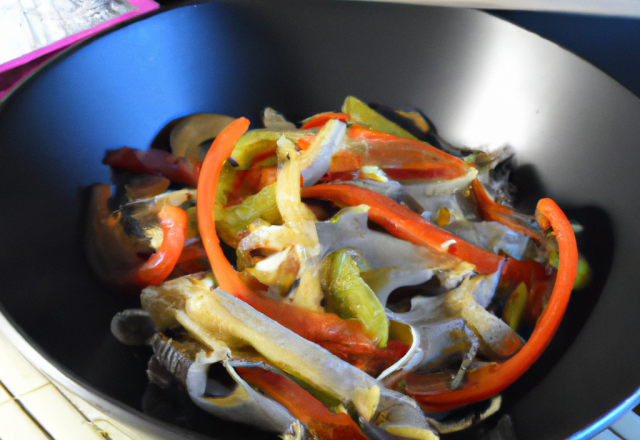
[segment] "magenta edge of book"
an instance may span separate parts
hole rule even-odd
[[[159,8],[159,4],[151,0],[130,0],[128,1],[138,9],[119,16],[93,27],[66,37],[60,40],[0,65],[0,74],[22,65],[36,59],[53,51],[64,48],[72,44],[97,33],[127,19],[150,11]]]

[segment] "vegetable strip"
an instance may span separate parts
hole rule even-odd
[[[196,186],[198,179],[198,167],[195,167],[185,159],[180,157],[176,157],[169,153],[162,150],[152,149],[145,151],[134,149],[127,147],[122,148],[108,152],[103,160],[103,164],[135,173],[143,174],[164,176],[172,182],[192,187]]]
[[[307,188],[302,191],[302,197],[324,199],[339,204],[351,206],[365,204],[370,207],[369,218],[384,227],[395,237],[442,252],[446,252],[473,264],[480,273],[487,274],[495,273],[504,258],[495,254],[478,248],[435,226],[415,212],[383,195],[367,189],[347,184],[327,184]]]
[[[305,121],[301,128],[302,129],[309,129],[323,126],[325,124],[332,119],[337,119],[343,122],[345,122],[349,119],[349,115],[342,113],[338,113],[328,112],[318,114]]]
[[[249,121],[245,118],[240,118],[232,123],[216,137],[204,161],[198,184],[198,224],[203,243],[217,282],[222,290],[248,303],[253,307],[304,338],[324,346],[333,353],[346,354],[354,352],[365,352],[372,357],[382,357],[386,354],[385,350],[376,349],[375,342],[368,337],[362,324],[356,321],[343,320],[333,313],[321,314],[298,308],[257,294],[250,290],[242,281],[235,270],[223,254],[215,227],[214,207],[218,178],[225,160],[229,157],[236,143],[249,126]]]
[[[346,184],[324,184],[302,190],[302,197],[311,198],[317,198],[348,206],[356,206],[364,203],[370,207],[369,218],[373,221],[384,227],[394,236],[418,245],[433,249],[439,252],[445,252],[475,265],[477,271],[483,274],[495,273],[504,257],[492,253],[479,248],[432,224],[415,212],[383,195],[368,189]],[[502,270],[502,276],[516,285],[524,281],[529,288],[537,281],[542,281],[548,278],[542,267],[534,261],[509,258]]]
[[[449,180],[465,176],[471,167],[461,160],[423,142],[365,128],[353,124],[348,133],[353,140],[367,142],[367,152],[363,165],[372,165],[381,167],[389,177],[398,180],[430,179]]]
[[[530,236],[536,241],[540,241],[540,236],[534,231],[517,222],[514,217],[516,213],[508,207],[495,202],[491,199],[482,185],[476,178],[472,183],[472,187],[478,203],[478,207],[481,213],[483,220],[488,221],[495,221],[504,225],[517,232]]]
[[[543,230],[552,227],[558,242],[559,250],[559,264],[557,276],[549,302],[538,322],[529,340],[520,351],[510,359],[500,364],[492,364],[468,373],[468,382],[459,390],[430,395],[417,395],[413,396],[425,411],[445,411],[467,404],[485,399],[497,394],[507,387],[526,371],[541,354],[550,342],[558,327],[568,303],[577,272],[578,254],[575,236],[569,221],[556,203],[549,199],[543,199],[538,202],[536,217]]]
[[[247,347],[283,372],[236,363],[234,381],[242,379],[269,399],[251,402],[251,412],[242,398],[222,412],[237,419],[234,409],[249,413],[280,404],[297,420],[292,426],[289,415],[277,425],[320,440],[342,439],[366,440],[368,434],[383,428],[399,438],[433,438],[423,413],[446,412],[496,396],[526,372],[547,347],[559,326],[574,287],[580,264],[573,228],[557,204],[549,199],[540,199],[534,216],[521,214],[493,200],[477,177],[482,172],[491,186],[504,184],[486,172],[501,156],[480,157],[475,153],[463,160],[416,138],[413,131],[426,140],[428,122],[419,114],[396,111],[347,97],[341,113],[325,112],[302,121],[302,130],[289,123],[278,127],[265,117],[266,130],[249,130],[250,121],[239,117],[217,134],[202,163],[159,150],[141,151],[126,147],[109,151],[102,162],[112,167],[116,192],[106,187],[92,221],[96,228],[94,241],[129,263],[123,276],[132,287],[144,287],[142,301],[160,332],[180,323],[190,336],[180,343],[191,360],[200,349],[187,347],[194,340],[216,350],[224,342],[226,355],[243,362]],[[166,190],[169,182],[197,187],[197,209],[194,189],[137,201],[149,186]],[[238,271],[226,257],[220,240],[237,249]],[[466,188],[465,203],[475,201],[475,215],[471,216],[454,191]],[[516,334],[521,320],[534,329],[527,343]],[[204,275],[183,279],[178,276],[212,270],[216,282]],[[389,233],[368,230],[367,217]],[[373,425],[359,424],[353,409]],[[200,237],[194,230],[193,208],[196,212]],[[434,423],[440,432],[449,432],[447,424]],[[427,221],[429,213],[438,212],[438,222]],[[112,235],[120,240],[117,247],[109,247]],[[418,204],[408,202],[408,194],[415,195]],[[445,230],[453,217],[460,222]],[[110,212],[116,202],[123,208]],[[503,320],[493,314],[502,310]]]
[[[340,439],[367,440],[353,420],[345,413],[332,413],[325,406],[306,390],[292,380],[282,375],[266,370],[258,368],[237,368],[236,371],[244,380],[268,394],[271,398],[281,404],[312,431],[314,438],[323,439]]]
[[[157,252],[153,255],[140,267],[135,275],[135,279],[138,284],[142,286],[146,286],[151,285],[156,286],[162,283],[169,275],[175,266],[179,259],[183,249],[188,222],[188,215],[181,209],[172,205],[164,205],[158,215],[163,233],[163,241]]]
[[[181,263],[189,261],[208,257],[207,256],[203,248],[200,239],[187,245],[185,245],[181,252],[181,253],[177,263]]]

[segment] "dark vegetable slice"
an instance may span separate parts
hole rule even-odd
[[[109,151],[103,160],[104,164],[117,168],[140,174],[158,175],[168,178],[171,182],[191,187],[196,187],[198,180],[198,169],[183,158],[174,156],[167,152],[156,149],[152,149],[145,151],[134,149],[127,147],[122,147],[120,149]]]

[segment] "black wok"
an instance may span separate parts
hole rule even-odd
[[[171,438],[166,422],[181,424],[219,438],[251,437],[256,433],[231,424],[190,419],[174,404],[181,396],[167,396],[147,387],[145,369],[148,352],[121,346],[109,333],[109,321],[116,312],[135,305],[137,300],[114,296],[96,282],[82,256],[80,233],[86,185],[108,181],[108,169],[100,163],[105,150],[125,146],[146,149],[165,123],[195,111],[249,116],[255,122],[263,106],[272,106],[296,121],[313,113],[338,108],[346,94],[389,105],[420,107],[430,116],[442,137],[457,145],[496,147],[509,144],[517,151],[520,165],[514,173],[518,206],[530,214],[541,195],[554,198],[570,216],[584,226],[578,244],[593,266],[594,278],[590,288],[574,294],[559,333],[534,367],[504,393],[502,414],[510,415],[519,439],[588,438],[639,400],[635,394],[640,385],[640,334],[636,327],[640,298],[636,291],[640,281],[636,255],[640,246],[640,174],[640,101],[611,78],[564,50],[536,36],[482,12],[383,3],[281,0],[190,5],[158,13],[82,43],[42,68],[5,99],[0,108],[0,198],[2,209],[0,236],[0,303],[19,333],[0,320],[3,329],[41,367],[112,414]],[[498,414],[464,437],[479,438],[498,421]],[[157,422],[139,413],[144,409],[165,421]],[[19,338],[24,336],[37,350],[32,349]],[[168,402],[163,413],[155,403]]]

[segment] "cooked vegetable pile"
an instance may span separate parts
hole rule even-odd
[[[86,244],[88,258],[98,277],[122,292],[140,293],[143,312],[126,311],[114,318],[113,331],[123,341],[137,340],[125,331],[127,319],[147,317],[153,322],[153,338],[141,338],[155,349],[149,369],[150,378],[173,377],[199,407],[217,416],[254,425],[290,438],[353,439],[379,438],[434,439],[441,433],[462,429],[496,412],[500,406],[499,393],[526,371],[546,347],[558,327],[573,288],[588,279],[588,266],[579,256],[571,224],[553,200],[541,199],[534,215],[523,215],[510,208],[506,166],[511,156],[508,149],[486,152],[455,148],[440,140],[428,121],[419,111],[400,111],[347,97],[340,113],[318,113],[298,127],[270,108],[264,111],[264,129],[248,130],[249,120],[201,113],[177,120],[170,137],[172,151],[121,149],[108,152],[103,162],[111,167],[114,186],[94,185]],[[235,250],[235,268],[227,257]]]

